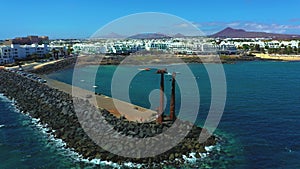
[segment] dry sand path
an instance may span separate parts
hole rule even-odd
[[[105,109],[112,113],[113,114],[118,117],[123,116],[129,120],[130,121],[136,121],[140,122],[153,121],[157,118],[156,117],[157,112],[152,110],[148,109],[138,106],[116,99],[103,95],[95,95],[93,92],[77,87],[52,79],[47,77],[48,76],[43,76],[44,79],[47,80],[47,85],[53,88],[55,88],[62,91],[77,97],[82,98],[89,100],[89,102],[95,105],[96,107]]]

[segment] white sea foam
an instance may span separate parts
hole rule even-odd
[[[194,152],[189,153],[189,155],[188,156],[184,155],[182,156],[186,163],[194,163],[198,160],[200,159],[207,158],[211,152],[215,150],[220,151],[220,145],[217,145],[213,146],[205,146],[205,148],[206,152],[204,153],[199,153],[200,158],[196,158],[196,153]]]
[[[133,168],[140,168],[144,166],[141,164],[130,162],[122,163],[124,164],[120,165],[116,163],[109,161],[103,161],[99,159],[93,159],[91,160],[85,159],[81,157],[76,160],[78,160],[83,162],[95,164],[100,165],[110,166],[114,168],[122,168],[122,166]]]
[[[64,150],[63,154],[66,156],[70,157],[75,160],[78,161],[93,164],[99,165],[103,165],[110,166],[114,168],[120,168],[123,166],[116,163],[114,163],[110,161],[103,161],[99,159],[95,159],[89,160],[82,157],[82,155],[81,155],[73,150],[74,149],[66,148],[67,143],[62,140],[63,139],[55,138],[53,134],[54,130],[51,131],[50,134],[48,133],[49,129],[48,127],[47,129],[47,125],[44,125],[40,123],[40,119],[34,118],[32,118],[32,121],[40,131],[45,134],[48,134],[48,139],[53,143],[54,143],[55,147],[60,149]],[[142,166],[141,164],[129,163],[125,163],[124,166],[132,167],[137,168],[141,168]]]
[[[216,147],[214,146],[205,146],[205,150],[208,152],[214,151],[212,150]]]
[[[5,99],[6,98],[3,93],[0,93],[0,98]]]
[[[138,164],[130,162],[126,162],[125,164],[124,162],[124,166],[134,168],[140,168],[144,165],[141,164]]]
[[[199,153],[200,157],[202,158],[206,158],[208,154],[206,153]]]
[[[192,152],[193,153],[189,153],[189,156],[184,155],[182,156],[185,161],[185,162],[190,163],[195,163],[197,159],[196,157],[196,153]]]

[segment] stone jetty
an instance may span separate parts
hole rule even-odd
[[[65,142],[67,147],[74,150],[87,159],[98,159],[115,162],[115,163],[122,164],[126,162],[130,162],[142,164],[147,168],[158,167],[162,165],[180,166],[184,162],[183,155],[189,156],[189,153],[196,152],[196,157],[200,158],[199,153],[206,153],[205,146],[210,146],[216,144],[217,138],[209,135],[207,131],[188,122],[179,120],[175,123],[166,121],[162,124],[157,124],[154,122],[140,123],[129,121],[123,117],[116,117],[104,109],[97,108],[87,100],[80,98],[74,98],[69,94],[53,88],[10,71],[6,70],[0,69],[0,92],[9,98],[15,100],[18,108],[24,113],[28,113],[31,117],[40,119],[40,122],[48,127],[50,132],[57,138],[61,139]],[[125,136],[131,139],[145,140],[144,148],[145,152],[153,150],[157,147],[147,147],[156,141],[147,139],[160,135],[170,138],[169,142],[157,142],[163,147],[172,144],[172,137],[164,132],[176,125],[176,130],[179,134],[178,137],[181,137],[180,133],[184,133],[180,142],[164,153],[150,157],[143,157],[143,151],[135,151],[139,142],[122,142],[123,147],[119,145],[117,136]],[[199,136],[201,131],[210,137],[204,143],[199,143]],[[91,133],[101,139],[101,144],[91,138]],[[120,156],[113,152],[123,152],[128,152],[128,156]],[[142,158],[130,158],[133,154]],[[189,133],[180,132],[188,129]],[[106,129],[108,126],[111,128]]]

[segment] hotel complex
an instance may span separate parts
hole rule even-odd
[[[84,54],[95,54],[118,55],[129,55],[127,54],[143,51],[157,51],[165,53],[170,53],[182,55],[207,55],[216,53],[226,55],[238,55],[247,52],[259,51],[260,52],[267,53],[273,51],[278,52],[283,51],[281,54],[289,53],[298,54],[300,41],[298,40],[275,40],[263,38],[229,38],[221,39],[217,38],[195,37],[170,38],[152,39],[100,39],[78,40],[55,40],[49,41],[48,36],[37,37],[39,36],[30,36],[22,38],[17,38],[9,40],[5,40],[0,47],[0,64],[5,64],[12,63],[16,60],[22,60],[34,55],[34,56],[42,58],[46,56],[60,56]]]
[[[16,59],[23,59],[34,54],[41,57],[49,53],[49,47],[48,42],[49,44],[49,38],[46,36],[40,36],[42,37],[34,36],[29,36],[27,37],[22,37],[13,39],[5,40],[1,46],[0,47],[0,64],[12,63]]]
[[[30,36],[26,37],[22,37],[13,39],[5,40],[1,46],[0,44],[0,64],[5,64],[12,63],[16,60],[22,60],[34,55],[41,58],[50,53],[52,52],[50,51],[54,49],[57,51],[61,52],[61,53],[66,51],[66,47],[64,45],[60,46],[51,46],[50,48],[49,42],[49,38],[46,36],[40,36],[42,37],[34,36]]]
[[[14,60],[19,59],[24,59],[32,55],[36,55],[40,57],[42,57],[47,54],[49,54],[50,49],[49,46],[50,45],[45,44],[37,45],[39,44],[23,45],[16,44],[12,44],[8,46],[0,46],[0,63],[5,64],[14,62]]]

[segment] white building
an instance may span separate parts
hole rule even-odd
[[[77,44],[73,45],[73,48],[75,53],[90,54],[103,54],[107,53],[108,50],[111,49],[111,45],[107,44],[99,44],[95,43],[97,44]]]
[[[15,59],[23,59],[31,55],[33,55],[35,54],[41,57],[49,53],[49,46],[45,44],[39,45],[35,44],[29,45],[23,45],[13,44],[9,46],[0,46],[0,64],[2,64],[13,63]]]
[[[0,64],[5,64],[14,62],[14,56],[13,52],[14,53],[12,49],[8,46],[0,46]]]
[[[281,44],[278,40],[271,40],[273,41],[266,42],[266,45],[270,48],[278,48],[282,45]]]

